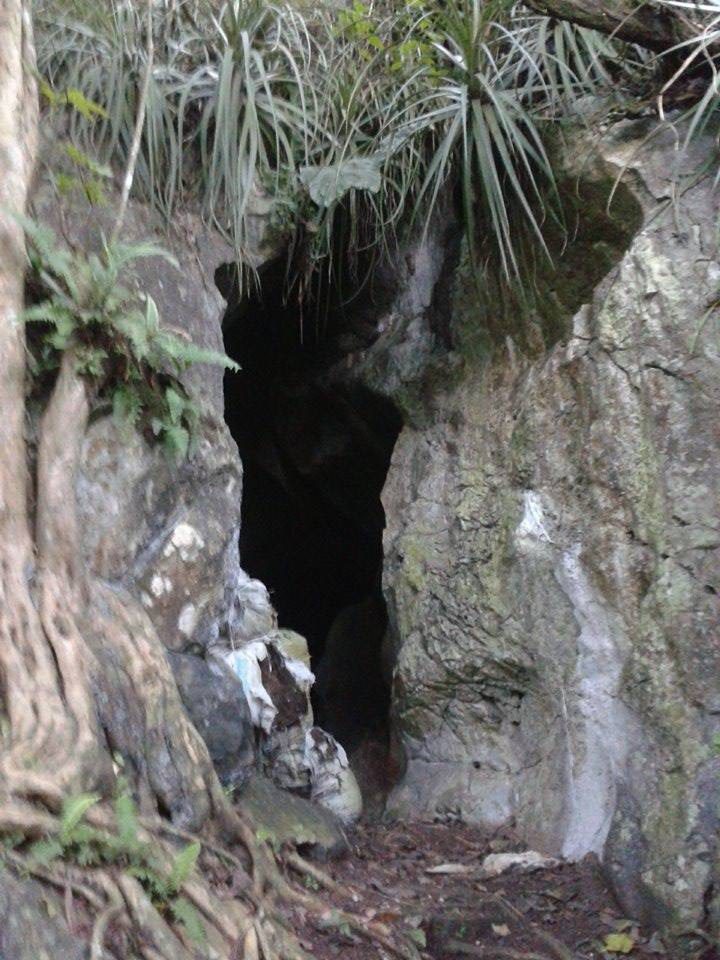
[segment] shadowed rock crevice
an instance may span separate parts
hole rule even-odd
[[[387,619],[381,591],[382,539],[385,519],[380,496],[401,422],[393,404],[364,388],[331,386],[322,374],[332,359],[330,341],[293,303],[284,303],[282,270],[271,265],[261,277],[261,292],[241,299],[232,293],[230,270],[217,283],[230,300],[224,326],[226,350],[243,368],[226,379],[226,419],[238,446],[244,469],[240,555],[244,570],[267,585],[281,625],[306,636],[318,681],[315,690],[316,721],[352,750],[368,735],[384,734],[390,693],[381,666],[381,648]],[[340,333],[343,321],[336,310],[324,326]],[[364,326],[353,307],[354,331]]]

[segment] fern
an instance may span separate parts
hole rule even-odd
[[[150,847],[141,840],[137,810],[124,778],[120,778],[119,789],[114,802],[116,833],[97,830],[85,821],[88,811],[100,800],[97,795],[84,794],[67,799],[63,806],[59,834],[34,843],[29,851],[32,861],[39,866],[47,866],[59,860],[72,862],[82,867],[93,867],[105,864],[118,867],[137,880],[151,899],[157,909],[170,915],[184,930],[189,940],[198,945],[206,943],[206,934],[200,915],[190,902],[180,893],[196,866],[201,850],[200,842],[192,842],[180,850],[174,858],[168,872],[159,865]]]
[[[64,852],[63,844],[55,838],[38,841],[31,846],[29,853],[31,860],[41,866],[48,866],[54,861],[62,857]]]
[[[115,800],[115,812],[119,841],[129,850],[134,850],[138,845],[139,825],[135,805],[133,800],[126,788],[122,788]]]
[[[140,257],[161,257],[177,267],[177,260],[153,243],[105,245],[101,254],[72,252],[64,248],[52,231],[26,218],[21,219],[27,239],[29,261],[45,299],[25,310],[25,323],[36,325],[41,334],[35,338],[32,369],[43,373],[58,367],[63,352],[73,350],[77,371],[91,384],[96,400],[110,403],[115,418],[126,431],[139,429],[160,441],[171,458],[182,460],[190,453],[199,418],[199,410],[179,378],[191,365],[202,363],[238,370],[237,364],[223,354],[200,347],[162,327],[157,306],[151,296],[144,296],[144,309],[120,279]]]
[[[189,877],[195,867],[201,851],[200,843],[196,841],[183,848],[176,856],[173,862],[169,879],[169,888],[173,893],[177,893],[182,887]]]
[[[178,897],[170,902],[170,910],[176,920],[184,929],[191,942],[198,946],[203,946],[207,940],[205,928],[199,913],[195,907],[184,897]]]
[[[63,805],[60,826],[60,842],[68,842],[77,831],[88,811],[100,801],[99,795],[93,794],[83,794],[65,801]]]

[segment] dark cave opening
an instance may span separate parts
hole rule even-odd
[[[401,424],[399,414],[390,402],[361,387],[339,386],[325,375],[333,359],[332,329],[322,337],[302,335],[298,306],[284,301],[283,264],[278,261],[262,271],[257,292],[238,299],[231,269],[218,273],[218,285],[229,303],[224,325],[226,352],[242,366],[240,372],[225,375],[226,420],[238,446],[244,469],[240,555],[244,570],[267,584],[281,625],[306,636],[317,681],[313,692],[316,722],[334,735],[350,753],[367,740],[386,738],[390,695],[388,678],[381,662],[387,619],[381,586],[384,516],[380,496]],[[339,331],[344,321],[335,316],[330,325]]]

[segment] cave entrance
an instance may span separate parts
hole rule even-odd
[[[281,625],[306,636],[316,677],[314,705],[317,722],[336,737],[351,755],[365,741],[386,737],[390,694],[382,653],[387,617],[381,589],[383,513],[380,496],[401,422],[393,404],[363,388],[336,385],[327,376],[342,320],[330,317],[330,332],[321,338],[302,330],[298,307],[284,302],[284,264],[279,262],[262,271],[257,292],[240,299],[229,294],[224,328],[226,352],[242,366],[239,373],[227,373],[225,385],[226,420],[240,451],[244,472],[240,553],[243,568],[268,586]],[[232,270],[218,275],[218,286],[224,294],[233,289]]]

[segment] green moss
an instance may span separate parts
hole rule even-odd
[[[546,238],[552,260],[536,245],[525,244],[522,250],[521,280],[512,288],[505,282],[498,266],[488,262],[482,270],[473,264],[465,247],[456,272],[453,293],[453,313],[452,334],[453,346],[467,363],[473,366],[484,363],[511,337],[517,350],[534,358],[568,336],[573,316],[583,304],[589,302],[596,287],[622,257],[642,223],[642,209],[629,188],[621,184],[616,191],[609,209],[608,204],[614,185],[610,178],[594,180],[565,179],[559,187],[563,202],[565,225],[550,222],[546,226]]]

